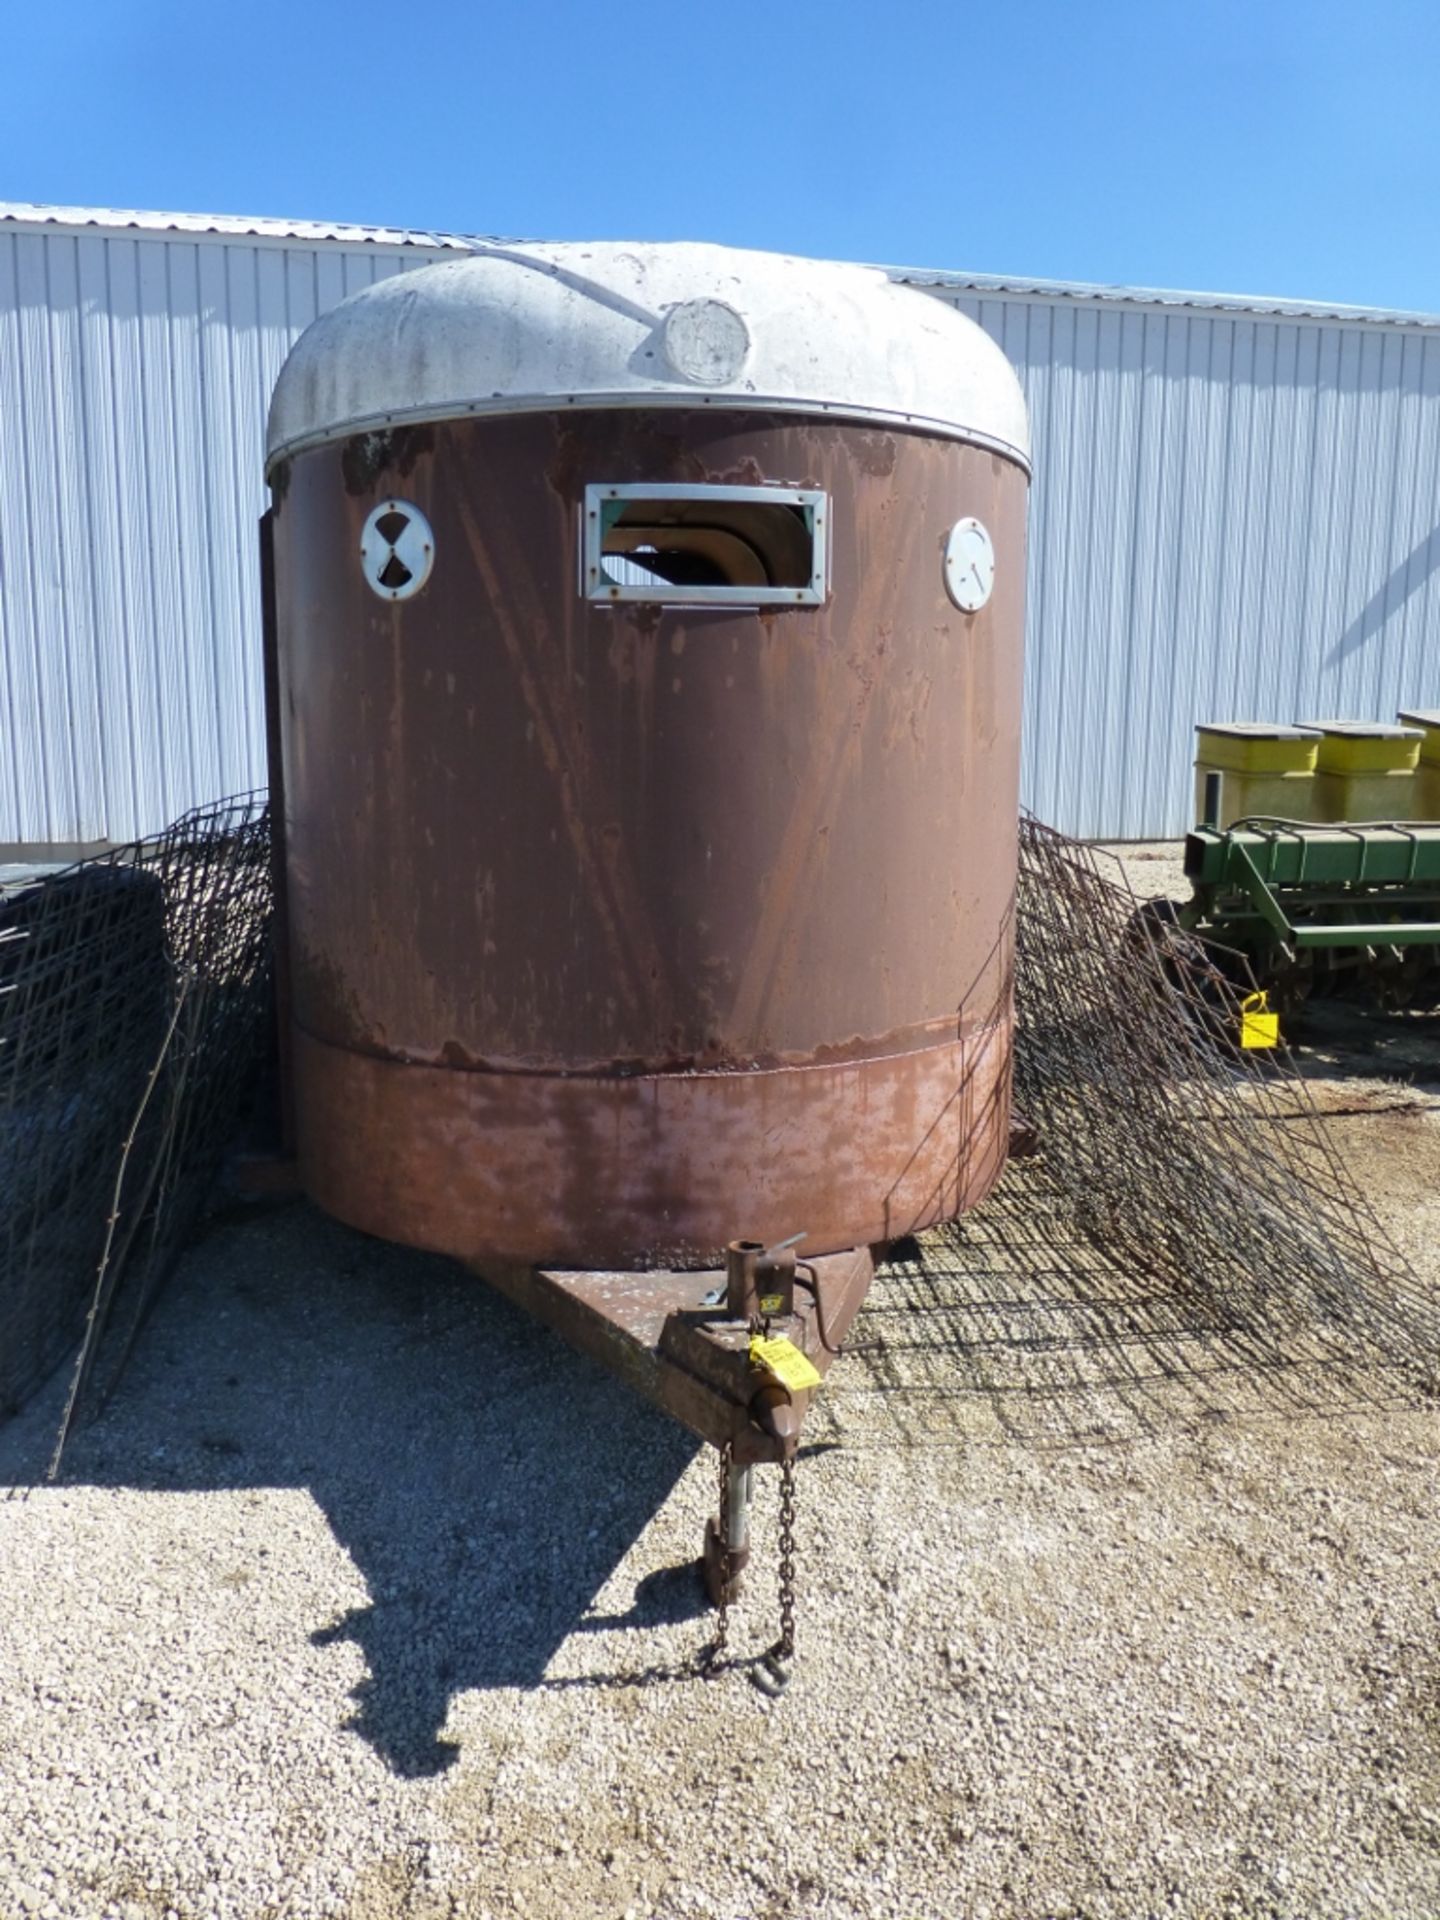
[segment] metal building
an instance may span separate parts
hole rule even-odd
[[[1297,303],[905,272],[981,321],[1020,372],[1030,410],[1034,459],[1026,677],[1025,798],[1041,818],[1079,836],[1132,839],[1183,833],[1191,821],[1192,727],[1201,720],[1394,719],[1398,709],[1440,703],[1440,316],[1329,309]]]
[[[1440,706],[1440,318],[1194,295],[1055,285],[896,269],[895,276],[960,306],[997,338],[1023,378],[1034,428],[1025,750],[1025,797],[1041,816],[1073,833],[1118,838],[1180,833],[1189,822],[1191,726],[1199,719],[1390,718],[1397,709]],[[306,223],[0,205],[0,859],[11,849],[81,845],[150,832],[188,806],[264,781],[255,547],[267,398],[289,346],[316,314],[375,279],[487,243],[458,236]]]
[[[467,244],[434,236],[304,223],[0,205],[0,855],[34,848],[67,849],[150,834],[190,806],[265,783],[256,525],[264,506],[264,426],[270,393],[289,348],[310,320],[364,285]]]

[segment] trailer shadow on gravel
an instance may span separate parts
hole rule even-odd
[[[211,1226],[160,1303],[106,1412],[71,1438],[61,1483],[175,1493],[300,1488],[313,1498],[368,1589],[364,1605],[342,1584],[327,1616],[297,1623],[315,1647],[353,1642],[366,1662],[347,1724],[402,1778],[437,1775],[459,1756],[444,1730],[455,1695],[476,1689],[635,1685],[683,1677],[653,1664],[653,1629],[691,1622],[697,1652],[709,1635],[690,1537],[628,1593],[606,1592],[625,1557],[665,1505],[698,1451],[694,1439],[452,1262],[365,1238],[300,1203]],[[804,1449],[1115,1446],[1207,1422],[1332,1417],[1362,1407],[1415,1405],[1414,1380],[1358,1364],[1345,1325],[1267,1314],[1262,1294],[1169,1285],[1109,1251],[1046,1174],[1042,1159],[1012,1163],[994,1196],[957,1226],[898,1247],[880,1272],[840,1364],[811,1413]],[[43,1476],[68,1382],[59,1376],[0,1435],[0,1482],[22,1487]],[[574,1633],[633,1633],[635,1657],[611,1672],[552,1678],[551,1661]],[[263,1550],[253,1566],[232,1570],[238,1607],[246,1584],[273,1577]]]
[[[369,1240],[296,1203],[259,1218],[220,1225],[189,1253],[104,1414],[71,1437],[60,1482],[175,1493],[297,1487],[311,1494],[368,1587],[369,1603],[306,1625],[315,1646],[353,1640],[368,1667],[348,1722],[400,1776],[442,1773],[459,1749],[441,1736],[453,1696],[468,1689],[535,1688],[566,1636],[589,1625],[646,1631],[691,1615],[706,1611],[699,1576],[689,1564],[647,1578],[626,1611],[595,1619],[594,1602],[696,1454],[697,1442],[451,1262]],[[59,1377],[0,1432],[0,1482],[22,1487],[43,1477],[67,1381]],[[243,1577],[266,1579],[264,1558]]]

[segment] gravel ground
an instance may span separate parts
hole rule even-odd
[[[882,1276],[854,1338],[887,1346],[843,1361],[821,1401],[800,1470],[800,1663],[789,1695],[768,1703],[736,1668],[706,1682],[690,1666],[709,1634],[691,1564],[713,1488],[713,1457],[450,1264],[367,1241],[300,1205],[214,1223],[153,1319],[111,1410],[74,1443],[61,1486],[29,1488],[54,1435],[60,1380],[0,1437],[0,1692],[0,1917],[331,1916],[381,1920],[500,1915],[810,1920],[958,1920],[958,1916],[1433,1916],[1440,1912],[1440,1544],[1434,1468],[1440,1413],[1382,1374],[1341,1374],[1311,1357],[1264,1366],[1166,1315],[1163,1341],[1132,1316],[1098,1337],[1085,1251],[1052,1237],[1017,1277],[954,1257]],[[1328,1120],[1410,1257],[1440,1287],[1440,1113],[1425,1100]],[[740,1655],[759,1653],[775,1633],[773,1475],[765,1477],[754,1587],[731,1624]],[[1019,1338],[1021,1285],[1045,1307],[1045,1339]]]

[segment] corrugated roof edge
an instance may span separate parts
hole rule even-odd
[[[303,241],[321,241],[468,252],[477,244],[494,244],[496,238],[311,220],[163,212],[0,201],[0,225],[87,228]]]
[[[890,266],[884,269],[896,282],[920,288],[974,293],[978,295],[1003,294],[1106,303],[1229,312],[1259,316],[1434,328],[1440,328],[1440,314],[1350,306],[1255,295],[1233,295],[1100,284],[1042,281],[1007,275],[984,275]]]
[[[78,227],[302,241],[319,241],[466,252],[481,246],[522,243],[516,236],[472,235],[300,219],[181,213],[0,201],[0,225]],[[1231,312],[1261,316],[1440,329],[1440,314],[1341,305],[1257,295],[1233,295],[1091,283],[1036,280],[1012,275],[986,275],[893,265],[880,268],[899,284],[936,290],[1059,299],[1100,303]]]

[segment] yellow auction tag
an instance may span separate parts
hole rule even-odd
[[[766,1338],[756,1335],[750,1339],[749,1354],[751,1364],[768,1372],[783,1386],[794,1393],[820,1386],[822,1377],[807,1357],[790,1341],[783,1337]]]
[[[1279,1016],[1269,1010],[1267,992],[1259,991],[1244,998],[1241,1003],[1241,1046],[1246,1049],[1272,1048],[1279,1044]]]

